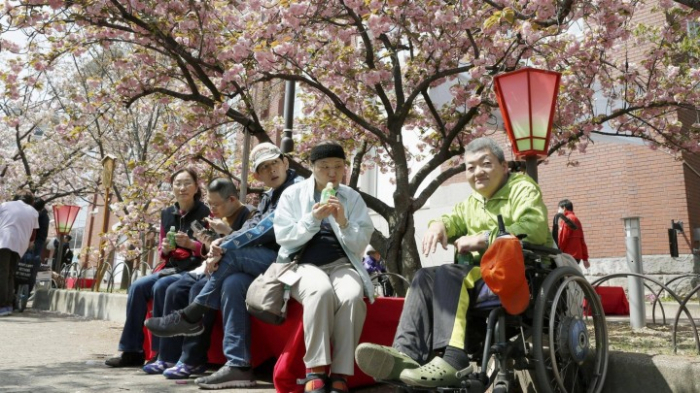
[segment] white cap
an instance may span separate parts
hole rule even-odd
[[[253,163],[253,167],[254,171],[257,171],[258,167],[263,163],[270,160],[273,160],[282,156],[282,152],[277,146],[269,142],[265,142],[257,145],[253,148],[250,154],[251,159]]]

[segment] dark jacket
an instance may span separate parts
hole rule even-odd
[[[191,223],[197,219],[203,226],[207,223],[202,219],[210,215],[210,210],[202,201],[196,201],[194,207],[183,215],[177,203],[162,210],[161,215],[161,224],[160,245],[171,227],[175,227],[175,230],[179,232],[185,232],[190,238],[194,239]],[[161,257],[166,261],[165,268],[175,268],[179,271],[186,271],[193,270],[201,264],[202,258],[199,252],[201,245],[195,251],[177,247],[177,252],[173,251],[167,256],[161,253]],[[177,257],[179,255],[185,257]]]
[[[277,206],[280,196],[285,189],[295,183],[304,180],[304,178],[296,175],[295,170],[289,169],[287,172],[287,178],[284,184],[276,189],[269,190],[262,194],[260,202],[256,211],[252,218],[246,221],[242,228],[238,231],[229,234],[226,238],[229,239],[235,238],[246,232],[255,233],[254,237],[245,245],[250,247],[263,246],[269,248],[275,251],[279,251],[279,245],[277,244],[273,228],[271,227],[263,232],[253,231],[260,222],[274,212]]]
[[[39,224],[39,228],[35,240],[35,244],[40,244],[43,250],[44,244],[48,238],[48,234],[50,222],[50,218],[46,209],[42,209],[39,213],[39,218],[38,216]]]

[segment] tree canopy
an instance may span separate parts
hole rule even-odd
[[[496,132],[496,106],[492,77],[527,65],[563,73],[550,154],[585,149],[591,134],[602,133],[644,138],[652,148],[698,151],[700,124],[681,124],[677,111],[695,111],[700,100],[698,54],[698,1],[588,0],[378,0],[240,1],[76,0],[68,2],[31,0],[5,2],[3,31],[23,31],[30,39],[24,48],[3,38],[2,51],[17,52],[17,59],[6,63],[0,75],[7,100],[21,100],[26,86],[37,86],[26,71],[49,72],[69,56],[81,58],[95,48],[104,51],[116,48],[110,64],[120,76],[99,82],[112,102],[120,101],[124,110],[146,100],[163,105],[177,105],[177,115],[167,120],[153,141],[159,150],[179,150],[195,137],[212,165],[225,161],[218,125],[231,123],[262,141],[270,141],[280,129],[280,120],[268,116],[272,95],[284,82],[293,81],[300,87],[304,118],[298,120],[297,162],[304,159],[310,145],[321,139],[340,139],[355,156],[350,185],[355,187],[361,171],[372,165],[392,174],[396,189],[391,204],[363,193],[367,205],[387,220],[390,234],[375,234],[373,241],[385,250],[389,269],[409,276],[420,266],[415,241],[413,215],[447,179],[465,170],[459,163],[465,143],[476,137]],[[72,119],[55,126],[78,136],[86,131]],[[416,145],[406,143],[408,132],[420,140]]]

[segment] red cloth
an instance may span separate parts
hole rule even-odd
[[[572,229],[564,222],[560,222],[559,226],[558,243],[559,249],[575,258],[575,259],[580,260],[589,261],[587,246],[585,242],[584,234],[582,226],[579,220],[573,212],[567,210],[563,214],[576,225],[577,229]]]
[[[67,278],[65,282],[66,287],[67,289],[78,288],[76,287],[83,288],[92,288],[94,281],[94,279],[82,278]]]
[[[599,286],[594,289],[600,298],[604,311],[606,315],[629,315],[629,303],[623,288],[621,287],[613,287]]]
[[[298,393],[303,392],[303,385],[297,385],[296,380],[305,377],[305,368],[303,361],[305,350],[302,316],[303,310],[299,303],[292,300],[289,306],[287,319],[283,325],[272,325],[261,322],[255,318],[251,318],[252,339],[251,348],[253,366],[257,366],[268,359],[278,357],[273,373],[273,381],[277,392],[286,393]],[[359,342],[369,342],[385,345],[391,345],[393,340],[403,306],[404,298],[385,298],[381,297],[376,299],[375,304],[368,304],[367,311],[367,316]],[[212,333],[211,347],[208,354],[210,363],[222,364],[226,361],[222,352],[222,329],[221,318],[219,314]],[[374,379],[363,373],[355,365],[355,375],[349,378],[348,383],[350,388],[374,384]],[[150,332],[145,329],[144,352],[149,360],[151,356],[150,345]]]

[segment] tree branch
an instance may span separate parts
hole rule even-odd
[[[457,166],[452,167],[444,171],[429,183],[428,185],[419,195],[414,201],[412,205],[412,210],[415,211],[421,208],[427,201],[437,189],[440,186],[447,180],[452,177],[460,173],[465,171],[466,167],[464,163]]]

